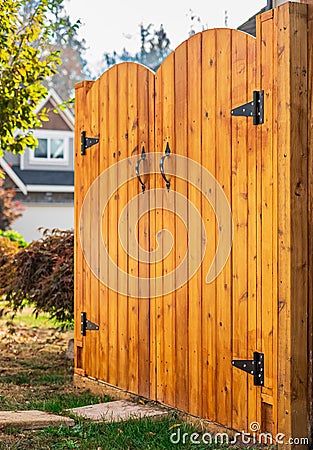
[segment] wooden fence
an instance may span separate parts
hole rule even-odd
[[[233,429],[249,431],[251,422],[259,422],[262,431],[297,437],[309,435],[312,416],[312,239],[312,152],[313,6],[289,3],[257,17],[257,39],[236,30],[216,29],[194,35],[176,49],[163,63],[156,74],[137,64],[125,63],[112,67],[95,82],[86,81],[76,85],[75,229],[76,233],[75,256],[75,364],[76,380],[83,376],[95,379]],[[216,179],[231,207],[233,227],[233,241],[230,255],[221,272],[211,283],[205,281],[217,248],[220,230],[215,215],[226,213],[217,201],[215,212],[203,191],[206,181],[204,172],[200,172],[197,186],[189,182],[188,166],[185,176],[175,176],[175,157],[186,157],[198,163]],[[206,233],[206,244],[203,261],[196,274],[190,277],[192,261],[187,247],[201,254],[203,240],[190,215],[191,207],[185,203],[186,221],[175,214],[178,200],[168,193],[161,173],[147,173],[144,159],[138,165],[145,192],[135,175],[135,162],[140,160],[143,146],[147,160],[155,154],[158,162],[168,146],[171,152],[164,161],[164,171],[170,172],[170,192],[180,193],[201,213]],[[188,261],[185,271],[185,283],[162,295],[141,298],[141,279],[165,277],[183,261],[185,253]],[[156,256],[158,230],[168,229],[175,236],[172,250],[160,261]],[[255,377],[238,368],[238,360],[252,361],[254,357],[263,359],[265,372],[256,372],[264,382],[255,386]],[[254,126],[263,111],[251,104],[245,107],[256,117],[237,116],[232,110],[255,99],[261,103],[264,90],[264,120]],[[150,207],[135,227],[131,218],[139,215],[141,198],[149,198]],[[154,204],[148,192],[164,187],[161,204]],[[81,152],[82,131],[89,138],[98,138],[98,143],[88,141]],[[139,261],[139,247],[152,255],[146,262]],[[123,208],[134,199],[131,210],[123,217]],[[126,240],[124,247],[119,240],[124,229]],[[132,294],[132,283],[137,283],[137,297]],[[88,330],[90,323],[98,324],[98,330]],[[110,198],[104,209],[103,200],[110,194]],[[107,251],[115,265],[108,264]],[[111,196],[110,188],[117,185],[116,191]],[[81,329],[82,316],[87,330]],[[120,271],[127,272],[126,283]]]

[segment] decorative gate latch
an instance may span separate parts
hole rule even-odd
[[[81,134],[81,154],[82,156],[86,155],[86,149],[91,147],[99,142],[99,140],[98,138],[94,138],[86,137],[86,131],[82,131]]]
[[[259,91],[253,91],[253,100],[243,105],[237,107],[231,110],[231,114],[234,116],[238,116],[253,117],[253,124],[255,125],[264,124],[264,90]]]
[[[96,324],[88,320],[86,312],[82,312],[81,315],[81,334],[82,336],[86,336],[86,331],[89,330],[99,330],[99,326]]]
[[[264,353],[254,352],[254,360],[232,360],[232,365],[254,376],[254,386],[264,386]]]

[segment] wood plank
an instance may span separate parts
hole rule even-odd
[[[165,403],[165,390],[164,367],[164,308],[163,297],[161,296],[156,298],[155,304],[156,310],[156,366],[157,388],[157,400],[161,402]],[[163,94],[164,90],[163,75],[164,66],[162,63],[155,76],[155,147],[157,152],[164,153],[165,141],[163,135]],[[159,208],[155,210],[155,233],[153,237],[156,236],[159,231],[163,229],[162,210]],[[154,263],[155,271],[155,279],[163,276],[163,266],[162,261]],[[164,187],[164,182],[159,174],[156,174],[155,185],[156,189]],[[157,248],[155,240],[153,244],[153,249]],[[151,200],[155,205],[155,198]],[[161,249],[162,247],[162,243],[160,243]]]
[[[259,216],[257,212],[257,154],[259,143],[257,127],[249,120],[247,134],[247,169],[248,203],[248,234],[247,238],[248,244],[248,258],[247,262],[248,272],[248,315],[247,352],[249,359],[258,348],[257,335],[257,225]],[[251,99],[251,92],[255,89],[259,89],[257,77],[257,54],[256,41],[251,38],[247,38],[247,59],[248,91]],[[252,377],[248,377],[248,424],[255,422],[260,423],[260,414],[261,404],[259,392],[254,385]]]
[[[291,97],[291,150],[290,190],[291,212],[291,270],[292,277],[291,288],[291,333],[292,337],[291,344],[291,358],[292,364],[291,381],[292,403],[291,407],[292,419],[292,435],[308,436],[309,425],[308,420],[308,383],[307,379],[308,371],[308,347],[307,340],[302,337],[307,337],[308,291],[308,225],[307,220],[308,194],[308,168],[307,164],[308,152],[308,66],[307,5],[290,3],[290,36],[292,36],[290,54],[291,58],[290,62],[291,72],[291,83],[290,87]]]
[[[162,284],[165,289],[169,288],[174,291],[163,296],[164,319],[163,326],[164,364],[163,362],[164,385],[164,402],[170,405],[175,405],[175,379],[176,375],[175,352],[175,302],[176,298],[174,288],[174,280],[170,283]],[[174,52],[163,62],[162,78],[163,90],[162,96],[163,100],[163,119],[162,130],[164,146],[162,151],[165,152],[165,142],[169,143],[172,153],[177,153],[176,146],[174,128],[175,115]],[[175,204],[172,196],[168,191],[163,196],[162,228],[172,234],[175,240],[175,225],[176,221],[175,210]],[[163,263],[162,274],[164,277],[175,269],[175,247],[173,247],[169,255],[163,259]],[[173,163],[170,157],[165,160],[164,166],[165,174],[168,168],[173,167]],[[175,177],[170,176],[170,191],[175,191]],[[163,180],[163,189],[165,189],[165,184]]]
[[[150,340],[149,336],[150,306],[150,302],[149,298],[140,298],[138,306],[139,333],[138,340],[138,351],[140,355],[138,371],[139,385],[139,395],[149,398],[150,394]],[[149,84],[154,82],[153,75],[144,66],[138,66],[137,88],[138,94],[138,135],[139,151],[141,151],[141,147],[145,146],[145,151],[150,152],[149,131],[149,126],[154,123],[154,117],[149,116],[149,104],[150,100],[149,91]],[[148,251],[150,247],[150,228],[149,213],[146,213],[139,223],[138,228],[138,242],[140,247]],[[138,274],[140,278],[150,278],[150,268],[148,263],[142,263],[139,263]],[[147,183],[147,189],[149,189],[149,176],[145,176],[143,181]]]
[[[202,317],[203,383],[202,387],[203,395],[203,417],[212,421],[216,421],[217,398],[216,391],[216,281],[206,285],[205,279],[216,252],[216,242],[217,224],[214,210],[202,196],[202,216],[206,229],[207,241],[205,257],[202,267]],[[215,177],[216,147],[216,95],[212,93],[212,86],[215,86],[216,76],[216,30],[210,30],[203,33],[202,38],[202,148],[202,165]]]
[[[188,304],[188,286],[185,284],[176,291],[176,311],[175,313],[176,325],[175,329],[176,335],[175,357],[176,365],[180,370],[176,370],[175,391],[175,406],[181,410],[188,411],[189,407],[189,397],[188,390],[189,382],[188,359],[188,335],[189,331]],[[180,155],[187,157],[188,153],[187,140],[187,115],[188,111],[187,90],[187,43],[185,42],[175,50],[175,148],[175,152]],[[185,256],[187,250],[188,240],[186,225],[176,218],[175,243],[175,268],[181,263]],[[188,186],[182,179],[176,178],[175,190],[187,198],[188,194]],[[184,176],[186,180],[188,175],[186,166],[186,168]],[[185,279],[188,280],[188,271],[186,268]],[[187,215],[187,205],[184,213]]]
[[[92,274],[88,263],[84,257],[83,268],[83,285],[84,311],[86,312],[87,318],[91,318],[91,278]],[[91,354],[92,348],[92,342],[93,338],[91,333],[86,333],[86,335],[83,339],[84,343],[83,343],[85,355],[85,370],[87,375],[93,376],[94,368],[94,359]],[[91,135],[92,131],[92,95],[90,92],[94,84],[89,83],[87,88],[85,100],[85,119],[84,126],[87,136]],[[84,199],[90,187],[91,171],[91,153],[87,151],[83,159],[83,183],[84,187],[83,198]],[[87,235],[90,235],[91,225],[91,205],[89,204],[86,209],[87,213],[81,226],[87,231]],[[84,245],[88,254],[91,254],[91,242],[85,240]]]
[[[262,227],[261,235],[262,247],[262,294],[262,349],[266,360],[264,386],[261,391],[271,396],[273,388],[273,334],[275,331],[273,327],[274,314],[273,305],[274,300],[273,269],[274,230],[273,205],[273,141],[272,137],[273,115],[272,109],[273,105],[272,91],[273,89],[273,33],[273,20],[268,20],[262,23],[262,42],[263,40],[261,59],[262,68],[261,85],[264,92],[266,107],[265,121],[261,131],[262,153],[261,167],[262,167],[261,207]]]
[[[273,333],[272,337],[273,353],[272,367],[273,379],[273,390],[272,394],[273,398],[272,417],[273,422],[272,429],[273,433],[277,433],[280,431],[277,427],[277,400],[276,402],[278,387],[277,381],[278,375],[278,359],[274,357],[278,352],[278,308],[277,297],[278,275],[278,216],[277,212],[278,208],[278,198],[279,194],[278,185],[278,161],[277,138],[277,128],[275,119],[278,115],[278,107],[276,102],[278,85],[277,84],[277,74],[273,73],[272,84],[272,94],[273,98],[272,113],[272,117],[273,121],[272,126],[272,147],[273,187],[273,245],[272,254],[273,264],[272,268],[273,288],[274,290],[272,296],[273,322]],[[277,18],[277,11],[276,9],[273,19],[273,37],[274,67],[277,67],[278,54],[275,51],[275,45],[277,42],[278,27]]]
[[[109,298],[110,292],[108,288],[104,283],[100,283],[99,300],[99,353],[99,379],[108,382],[109,380]],[[110,151],[108,138],[109,134],[109,72],[105,72],[100,78],[99,91],[99,119],[100,135],[99,144],[100,146],[99,171],[101,175],[109,166],[109,155]],[[109,207],[99,213],[102,214],[102,234],[103,244],[109,249],[109,239],[108,235],[109,229]],[[100,262],[100,279],[108,278],[108,266],[105,259],[104,252],[104,248],[100,246],[99,256]],[[105,198],[108,191],[108,185],[103,178],[101,184],[101,195]]]
[[[251,118],[233,117],[232,122],[232,212],[234,226],[234,232],[232,250],[232,346],[234,359],[248,359],[252,356],[247,354],[247,334],[248,312],[247,308],[248,298],[248,274],[247,270],[248,244],[248,198],[247,175],[247,150],[248,122]],[[251,94],[247,81],[247,69],[248,65],[247,56],[247,38],[245,34],[233,31],[232,36],[232,58],[231,77],[232,105],[244,104],[250,100]],[[247,405],[247,374],[239,370],[233,370],[232,379],[232,390],[234,394],[232,398],[232,428],[237,429],[248,429],[247,418],[248,414]]]
[[[120,161],[129,156],[128,137],[128,64],[124,63],[117,66],[117,137],[116,160]],[[128,321],[128,301],[127,297],[118,293],[117,297],[118,317],[118,386],[126,390],[128,389],[129,379],[129,360]],[[117,232],[118,223],[116,223],[116,238],[118,242],[117,257],[119,271],[127,272],[128,258],[127,254],[120,244],[120,235],[127,236],[127,229],[128,225],[125,217],[124,226],[120,225],[119,232]],[[121,214],[128,201],[128,193],[127,186],[120,186],[116,194],[117,212],[118,221],[120,220]],[[127,169],[118,169],[118,183],[123,175],[122,171]],[[125,288],[120,283],[124,283],[118,275],[118,288]]]
[[[189,297],[189,318],[193,318],[189,323],[189,412],[200,417],[202,413],[202,354],[201,350],[202,346],[201,307],[202,309],[201,286],[201,269],[197,273],[188,283]],[[201,52],[202,34],[197,34],[190,38],[187,42],[188,50],[188,121],[187,125],[188,133],[188,157],[201,164],[201,66]],[[191,219],[189,208],[188,213],[189,245],[196,253],[201,254],[201,240],[198,229],[194,228],[194,223]],[[201,215],[201,193],[197,191],[189,182],[188,187],[188,199],[196,207]],[[189,259],[188,263],[189,271],[192,263]],[[201,189],[201,180],[199,180],[199,189]]]
[[[257,299],[256,310],[256,347],[257,351],[262,352],[262,271],[262,217],[261,213],[262,209],[262,129],[259,125],[256,130],[257,139],[256,158],[256,239],[256,295]],[[262,25],[264,20],[272,20],[273,15],[271,10],[271,14],[263,14],[257,17],[256,24],[257,35],[256,48],[257,67],[256,78],[256,88],[260,90],[262,87],[261,81],[262,81]],[[256,395],[257,406],[256,413],[256,420],[262,427],[261,400],[261,394],[259,391]],[[255,390],[254,385],[252,390]]]
[[[154,295],[153,289],[150,286],[150,369],[149,373],[150,383],[150,397],[153,401],[157,399],[157,375],[156,371],[157,363],[157,346],[156,333],[157,311],[157,301]],[[149,86],[148,91],[149,99],[148,110],[149,118],[149,133],[147,151],[148,149],[150,155],[154,153],[156,147],[155,140],[155,77],[153,73],[149,73]],[[155,196],[150,195],[150,207],[149,218],[150,230],[149,245],[150,255],[149,259],[150,263],[150,278],[155,280],[156,274],[153,254],[152,252],[155,247],[156,227],[156,211],[154,210],[155,204]],[[156,174],[150,174],[147,187],[150,191],[156,187]]]
[[[77,348],[77,341],[81,341],[81,331],[80,327],[81,317],[81,312],[83,308],[83,256],[80,243],[79,230],[80,212],[82,204],[84,187],[83,182],[83,161],[80,150],[81,131],[84,130],[84,121],[85,117],[84,113],[84,109],[86,93],[86,88],[84,82],[78,86],[75,86],[75,114],[76,118],[75,125],[75,164],[74,169],[76,174],[75,179],[74,208],[74,228],[75,232],[74,253],[74,297],[75,349],[75,368],[84,370],[84,351]]]
[[[220,29],[217,33],[217,37],[216,46],[218,50],[217,55],[216,100],[216,178],[224,190],[226,196],[231,202],[231,139],[230,116],[229,112],[232,108],[231,99],[231,31],[227,29]],[[217,335],[217,372],[216,377],[218,405],[216,418],[218,422],[231,427],[231,413],[232,395],[231,390],[232,370],[231,360],[232,356],[231,329],[231,285],[232,281],[231,264],[231,258],[229,258],[223,270],[218,277],[216,281],[217,289],[217,309],[216,313]],[[220,205],[217,205],[217,211],[221,215]]]
[[[308,269],[309,275],[309,297],[308,320],[308,355],[310,355],[308,363],[309,369],[308,384],[309,400],[309,422],[311,425],[309,432],[309,436],[313,436],[313,169],[312,171],[313,163],[313,4],[308,7],[308,152],[309,150],[308,159],[308,226],[309,248],[308,252],[309,258],[309,265]]]
[[[109,320],[109,383],[116,386],[118,385],[118,301],[118,297],[117,293],[110,289],[109,294],[109,310],[108,314]],[[118,95],[117,74],[117,67],[113,66],[109,71],[109,101],[108,110],[109,116],[108,139],[109,146],[108,165],[111,166],[117,162],[117,99]],[[118,214],[116,198],[117,193],[110,200],[108,206],[108,219],[109,217],[108,232],[109,239],[108,246],[109,254],[115,263],[118,264],[117,255],[117,235],[116,231],[118,220]],[[117,270],[112,268],[109,272],[109,280],[117,280]],[[110,174],[108,182],[114,185],[116,181]]]
[[[129,297],[128,303],[129,307],[128,311],[129,331],[128,339],[129,345],[129,365],[128,369],[129,375],[129,390],[137,394],[139,389],[138,368],[139,361],[138,346],[139,321],[138,310],[138,299]],[[140,154],[140,149],[138,143],[138,84],[137,80],[138,72],[138,66],[135,64],[129,64],[128,67],[128,130],[128,155]],[[133,179],[127,183],[128,195],[128,200],[134,198],[139,192],[139,184],[137,179]],[[138,277],[138,261],[128,256],[128,273],[134,277]],[[128,252],[134,254],[138,253],[138,245],[132,238],[128,244]],[[135,236],[138,240],[138,230],[129,229],[129,236]],[[134,204],[132,213],[137,217],[138,215],[138,205]]]
[[[92,218],[90,230],[90,236],[93,235],[93,239],[90,239],[91,250],[90,254],[91,260],[90,259],[91,267],[96,267],[96,273],[90,272],[90,295],[89,304],[90,316],[87,311],[87,317],[94,323],[99,324],[99,271],[99,247],[100,223],[98,219],[99,215],[99,192],[95,191],[91,197],[92,205],[90,212],[90,217]],[[87,103],[90,101],[90,113],[88,117],[90,131],[86,126],[86,132],[92,137],[99,137],[99,79],[91,87],[88,93]],[[90,332],[89,342],[90,348],[90,375],[96,378],[99,378],[99,344],[100,340],[99,332]],[[99,174],[99,144],[96,144],[86,151],[90,167],[89,174],[89,187],[95,181]]]

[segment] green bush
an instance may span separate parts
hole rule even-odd
[[[19,248],[23,248],[27,247],[28,244],[24,239],[21,234],[14,230],[7,230],[5,231],[0,229],[0,236],[10,239],[13,242],[17,242]]]
[[[21,249],[11,257],[5,264],[0,267],[0,292],[9,307],[15,311],[23,308],[26,300],[34,306],[36,314],[43,312],[49,313],[51,318],[65,324],[72,323],[74,307],[74,240],[73,231],[63,231],[55,229],[51,230],[45,230],[41,239],[37,241],[33,241],[25,248]]]

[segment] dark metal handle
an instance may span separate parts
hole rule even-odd
[[[171,151],[170,150],[169,143],[167,142],[165,151],[165,155],[161,157],[160,164],[160,170],[162,177],[166,183],[166,187],[169,192],[170,186],[170,181],[166,176],[164,172],[164,162],[165,158],[166,158],[170,155]]]
[[[145,150],[143,145],[142,149],[141,156],[139,160],[137,161],[136,166],[136,173],[138,180],[141,185],[142,191],[143,194],[145,190],[145,184],[141,179],[139,171],[139,168],[141,161],[145,160],[146,156]]]

